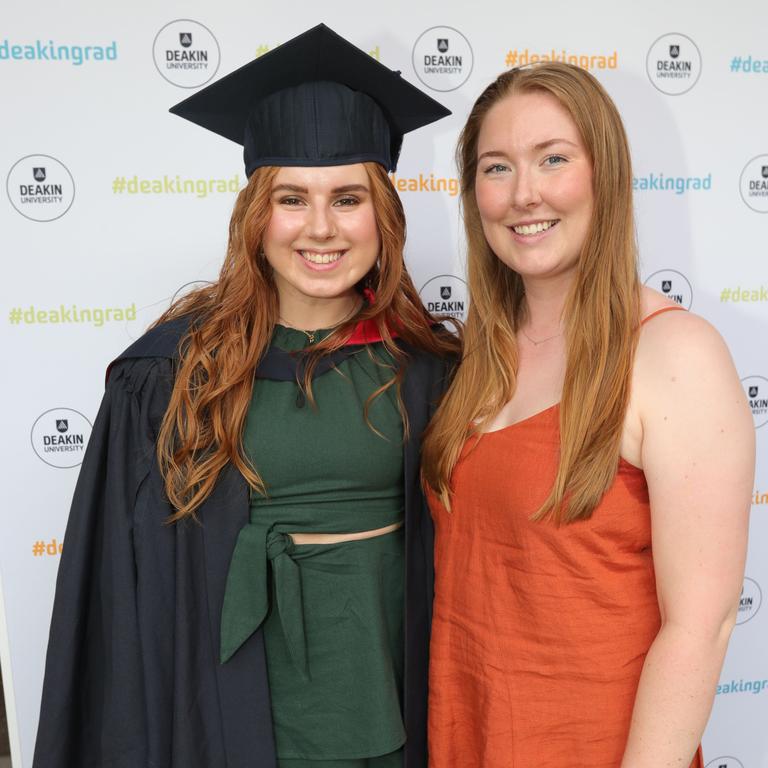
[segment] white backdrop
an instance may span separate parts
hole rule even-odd
[[[236,0],[114,4],[83,0],[6,3],[0,9],[0,101],[3,126],[0,148],[0,232],[4,269],[0,298],[0,331],[5,362],[5,438],[0,443],[4,481],[0,486],[0,651],[15,768],[31,766],[53,589],[69,502],[88,435],[102,392],[105,366],[159,314],[179,287],[215,276],[224,251],[228,217],[242,178],[241,148],[168,114],[167,108],[207,82],[322,21],[446,104],[455,115],[406,139],[396,180],[409,216],[408,264],[426,302],[447,302],[459,314],[464,307],[463,262],[453,149],[464,116],[484,85],[507,66],[544,56],[571,57],[594,73],[614,97],[624,117],[632,145],[643,278],[710,320],[726,338],[754,409],[759,451],[748,561],[739,615],[704,743],[706,764],[720,768],[768,768],[768,608],[760,605],[768,585],[768,287],[765,244],[768,231],[768,5],[762,0],[704,4],[694,0],[630,2],[552,0],[538,4],[480,0],[476,3],[392,0],[381,6],[294,0],[284,15],[272,4]]]

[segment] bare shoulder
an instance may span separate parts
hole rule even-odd
[[[652,317],[648,316],[661,309],[673,309],[677,305],[664,305],[645,315],[648,319],[641,328],[636,354],[636,372],[641,375],[645,373],[654,377],[673,370],[696,377],[714,366],[733,365],[729,351],[721,335],[713,325],[703,318],[689,311],[664,311]]]
[[[662,309],[680,306],[660,292],[646,286],[642,286],[640,298],[641,302],[641,317],[645,318]]]
[[[741,409],[744,396],[729,350],[717,329],[702,317],[687,311],[665,311],[649,319],[641,328],[635,359],[633,390],[636,406],[647,416],[672,407],[683,411],[712,412],[729,404],[734,408]],[[672,304],[662,297],[649,296],[643,307],[645,317]]]

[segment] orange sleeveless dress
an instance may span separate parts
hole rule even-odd
[[[547,496],[556,474],[559,447],[559,407],[554,406],[512,425],[467,441],[452,475],[453,511],[449,514],[432,493],[429,502],[435,525],[435,596],[430,660],[429,715],[429,768],[619,768],[625,747],[635,695],[645,656],[661,625],[652,562],[650,509],[644,472],[621,459],[616,478],[590,519],[559,527],[529,520]],[[704,767],[700,749],[691,768]]]

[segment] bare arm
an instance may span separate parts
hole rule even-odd
[[[636,356],[634,394],[642,425],[642,458],[650,495],[654,565],[662,624],[646,658],[634,706],[631,726],[621,768],[687,767],[692,760],[708,720],[722,663],[736,616],[743,575],[754,468],[754,427],[743,392],[728,351],[716,331],[701,318],[676,312],[656,319],[643,329]]]

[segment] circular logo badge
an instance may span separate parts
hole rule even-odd
[[[737,758],[730,756],[722,756],[718,757],[706,764],[705,768],[744,768],[743,764]]]
[[[168,82],[183,88],[196,88],[210,81],[215,75],[220,63],[220,49],[217,41],[212,32],[199,22],[187,19],[180,19],[168,23],[157,33],[153,45],[153,53],[155,64],[159,72]]]
[[[73,178],[66,166],[55,158],[47,155],[29,155],[18,160],[9,171],[6,184],[8,197],[15,209],[26,218],[40,222],[52,221],[65,215],[74,201],[75,187]]]
[[[91,431],[91,424],[85,416],[76,410],[65,408],[55,408],[45,412],[38,417],[32,426],[31,435],[32,447],[39,458],[50,466],[61,468],[70,468],[79,466],[82,462],[86,447]]]
[[[645,280],[644,284],[658,291],[664,295],[687,309],[691,308],[693,296],[691,284],[683,274],[676,270],[664,269],[653,273]]]
[[[756,157],[749,161],[743,170],[740,177],[740,190],[741,196],[746,205],[754,211],[761,213],[768,213],[768,153]]]
[[[739,600],[739,606],[736,624],[744,624],[756,615],[760,608],[762,600],[762,593],[759,584],[751,578],[745,577],[741,594]]]
[[[653,43],[648,52],[646,62],[648,76],[652,84],[660,91],[669,95],[679,95],[687,92],[695,85],[701,75],[702,63],[700,51],[692,39],[680,33],[669,33],[660,37]]]
[[[420,81],[430,89],[443,92],[455,90],[465,83],[472,71],[474,59],[472,49],[468,39],[460,32],[452,27],[439,26],[428,29],[419,36],[413,48],[412,61],[415,72]]]
[[[446,315],[457,318],[465,322],[466,320],[468,304],[466,283],[463,279],[453,275],[438,275],[427,281],[422,287],[419,292],[422,300],[428,311],[436,315]]]
[[[748,376],[741,380],[753,417],[756,430],[768,423],[768,379],[761,376]]]

